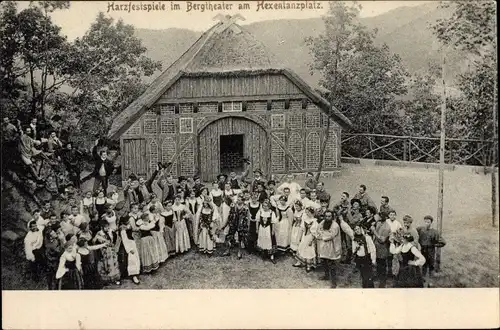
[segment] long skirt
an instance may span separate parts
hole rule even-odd
[[[83,289],[88,290],[97,290],[102,288],[103,287],[96,263],[91,262],[93,263],[87,263],[82,265],[83,275]]]
[[[259,226],[257,243],[257,247],[260,251],[264,251],[270,253],[274,253],[276,249],[276,239],[272,232],[271,226],[265,227]]]
[[[138,255],[140,259],[141,251],[141,236],[140,232],[132,232],[132,236],[136,245],[136,247],[138,254]]]
[[[160,233],[159,231],[151,231],[152,236],[157,247],[159,255],[159,262],[162,263],[166,261],[168,257],[168,251],[164,237]]]
[[[175,228],[176,232],[175,241],[176,252],[178,253],[182,253],[187,251],[191,248],[189,234],[186,223],[185,219],[178,220],[180,221],[175,222]]]
[[[290,247],[292,250],[296,252],[298,250],[301,239],[302,234],[300,226],[293,226],[291,232]]]
[[[172,227],[166,226],[165,225],[163,234],[164,238],[167,248],[168,253],[171,254],[175,254],[176,250],[175,245],[175,227]]]
[[[108,283],[120,280],[121,275],[120,272],[118,260],[118,255],[113,247],[109,247],[101,249],[101,256],[98,262],[98,272],[100,275],[103,282]]]
[[[192,219],[192,234],[193,242],[197,245],[198,245],[199,235],[198,233],[200,232],[199,223],[199,218],[195,216]]]
[[[256,248],[258,235],[257,234],[257,222],[255,221],[250,221],[249,224],[249,229],[247,239],[247,249],[250,251],[254,251]]]
[[[212,253],[215,245],[215,243],[212,238],[212,235],[209,228],[202,227],[198,236],[198,245],[200,252],[208,253]]]
[[[402,288],[423,288],[424,286],[422,274],[421,269],[417,266],[408,265],[406,266],[402,266],[399,270],[396,280],[395,287]]]
[[[148,273],[159,268],[159,254],[158,249],[152,236],[145,236],[141,238],[141,246],[140,257],[142,269],[143,273]]]
[[[300,258],[308,260],[315,259],[316,256],[315,245],[313,241],[313,237],[311,233],[307,235],[303,235],[299,244],[298,251],[298,255]]]
[[[80,271],[76,269],[69,269],[64,275],[63,277],[59,279],[58,284],[58,289],[61,290],[81,290],[83,289],[84,281],[82,275]]]
[[[278,249],[282,250],[286,250],[290,245],[290,220],[284,217],[281,221],[275,224],[276,232],[276,240]]]
[[[118,255],[119,259],[120,270],[122,278],[128,276],[134,276],[140,274],[140,265],[139,254],[135,253],[127,253],[123,245],[121,245]]]

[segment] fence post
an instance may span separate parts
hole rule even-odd
[[[407,161],[407,151],[408,153],[407,147],[407,143],[406,139],[401,140],[403,141],[403,161]]]
[[[410,162],[412,161],[411,152],[411,138],[412,137],[408,138],[408,157]]]

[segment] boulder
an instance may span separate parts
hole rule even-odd
[[[3,232],[2,232],[1,236],[2,240],[6,240],[10,242],[14,242],[20,238],[20,235],[12,231],[8,230]]]

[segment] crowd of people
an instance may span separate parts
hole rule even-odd
[[[105,151],[99,151],[97,142],[93,151],[95,161],[93,190],[79,195],[79,190],[70,183],[55,204],[48,200],[41,210],[34,211],[25,240],[25,250],[31,273],[36,277],[44,273],[49,289],[99,289],[107,285],[120,285],[126,277],[139,284],[139,276],[153,273],[172,257],[194,250],[209,257],[224,257],[236,253],[238,259],[257,254],[274,264],[290,259],[281,257],[288,254],[294,257],[293,267],[302,268],[308,273],[320,267],[324,269],[323,280],[329,281],[332,288],[336,287],[339,263],[350,264],[354,262],[364,288],[383,287],[387,287],[387,278],[394,277],[394,287],[424,287],[424,282],[429,283],[433,272],[435,249],[445,245],[444,240],[432,226],[433,216],[424,217],[425,226],[414,229],[412,216],[405,215],[400,223],[397,212],[391,207],[387,196],[382,196],[378,207],[369,196],[366,186],[360,185],[358,192],[351,198],[348,192],[343,192],[338,202],[334,202],[317,175],[308,172],[304,188],[295,182],[292,173],[278,180],[265,180],[262,171],[255,169],[250,180],[249,175],[250,162],[246,161],[246,169],[240,176],[233,172],[228,175],[222,174],[210,185],[203,184],[198,176],[173,178],[170,172],[171,164],[159,163],[149,179],[130,174],[123,188],[123,196],[107,185],[111,170]]]

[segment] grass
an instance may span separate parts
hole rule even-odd
[[[499,261],[499,244],[498,229],[491,226],[491,190],[490,177],[482,174],[474,174],[461,168],[452,172],[445,172],[445,185],[443,235],[448,245],[442,250],[441,272],[436,276],[433,284],[437,287],[459,288],[498,287]],[[171,258],[154,274],[141,276],[142,283],[138,286],[127,280],[119,287],[112,285],[108,289],[220,289],[253,288],[258,289],[281,288],[328,288],[328,283],[318,280],[323,271],[319,270],[307,274],[305,270],[292,267],[293,259],[288,256],[278,257],[276,265],[257,256],[245,254],[243,260],[237,260],[235,252],[231,257],[209,257],[193,252]],[[433,169],[424,169],[389,167],[365,167],[346,165],[341,176],[327,180],[326,187],[335,202],[344,190],[354,195],[359,184],[365,184],[368,188],[368,192],[377,203],[382,195],[391,197],[391,204],[397,211],[400,219],[406,214],[413,215],[415,227],[422,224],[424,215],[429,214],[436,218],[438,172]],[[22,271],[19,263],[12,262],[17,258],[2,258],[2,289],[44,289],[44,283],[36,283],[21,276]],[[338,274],[338,285],[342,288],[353,288],[360,287],[359,274],[353,272],[353,266],[341,265]]]

